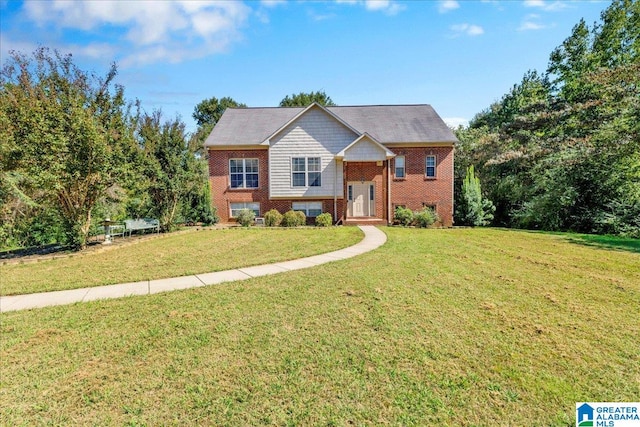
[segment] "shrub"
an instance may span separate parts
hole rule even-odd
[[[283,216],[279,211],[275,209],[270,210],[264,214],[264,221],[266,226],[271,227],[275,227],[279,226],[283,218]]]
[[[324,227],[328,227],[332,225],[333,221],[332,215],[329,213],[322,213],[316,217],[315,222],[316,226]]]
[[[403,226],[409,226],[413,223],[414,219],[414,213],[410,209],[403,207],[399,206],[395,208],[394,217],[394,222]]]
[[[416,226],[421,228],[425,228],[429,227],[440,220],[440,219],[436,212],[432,209],[426,206],[423,210],[419,211],[414,214],[414,221]]]
[[[236,218],[237,222],[243,226],[244,227],[248,227],[253,224],[253,223],[255,219],[255,214],[253,210],[246,209],[242,209],[238,214]]]
[[[301,211],[296,211],[297,221],[297,226],[302,226],[306,225],[306,215]]]
[[[283,214],[283,216],[280,225],[284,227],[296,227],[298,224],[299,218],[295,211],[291,210],[290,210]]]

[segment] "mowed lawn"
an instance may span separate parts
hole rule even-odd
[[[33,263],[0,265],[1,284],[0,295],[10,295],[80,288],[174,277],[219,271],[294,259],[337,250],[358,243],[364,235],[357,227],[334,227],[330,228],[302,228],[298,229],[272,228],[253,228],[209,229],[164,235],[127,246],[107,251],[76,255]]]
[[[2,425],[297,425],[574,426],[576,401],[637,401],[640,394],[640,252],[599,248],[557,235],[490,229],[431,230],[384,228],[389,240],[383,247],[358,257],[306,269],[234,283],[162,294],[2,314],[0,392]]]

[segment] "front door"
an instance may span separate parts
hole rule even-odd
[[[370,217],[375,211],[375,207],[373,198],[374,192],[373,182],[350,182],[347,189],[348,193],[348,217]]]

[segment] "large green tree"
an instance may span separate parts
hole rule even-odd
[[[530,73],[498,102],[476,116],[468,128],[456,130],[460,141],[457,159],[461,168],[476,163],[488,195],[497,205],[496,220],[497,224],[522,227],[605,233],[621,233],[640,236],[640,136],[639,132],[640,102],[640,2],[629,0],[615,0],[601,15],[602,20],[591,28],[582,20],[573,29],[569,37],[551,53],[548,68],[544,74]],[[461,189],[461,169],[456,165],[457,188]]]
[[[191,205],[193,198],[202,193],[203,187],[207,183],[203,168],[203,162],[198,159],[188,141],[184,123],[177,118],[170,120],[164,120],[160,111],[155,111],[151,114],[145,114],[141,117],[137,134],[138,143],[143,153],[144,160],[142,174],[146,180],[146,192],[149,196],[150,204],[150,214],[159,218],[162,231],[172,231],[180,221],[194,218],[184,218],[184,213],[193,209]],[[208,214],[204,213],[205,222],[212,222],[207,220]],[[209,202],[205,195],[204,201]]]
[[[323,91],[317,91],[315,92],[302,92],[295,94],[285,96],[281,101],[279,105],[281,107],[305,107],[315,102],[321,105],[326,106],[334,106],[336,105],[330,97]]]
[[[71,55],[63,55],[45,48],[39,48],[30,57],[13,51],[4,65],[0,77],[0,121],[2,125],[2,144],[3,204],[21,200],[26,205],[37,206],[51,212],[61,220],[64,241],[80,249],[86,245],[94,209],[104,195],[126,172],[128,157],[134,149],[131,124],[122,87],[113,83],[117,70],[114,63],[104,77],[89,73],[76,66]]]

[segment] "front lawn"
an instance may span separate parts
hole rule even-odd
[[[0,295],[10,295],[79,288],[166,278],[205,273],[282,261],[328,252],[353,245],[363,238],[362,232],[356,227],[332,227],[328,228],[304,228],[294,229],[272,228],[252,228],[210,229],[165,235],[136,244],[108,251],[55,259],[34,263],[0,265],[1,280]]]
[[[2,314],[0,392],[2,425],[261,425],[574,426],[576,401],[637,401],[640,391],[640,253],[591,247],[556,235],[489,229],[432,230],[384,228],[390,240],[381,248],[354,258],[305,269],[228,284],[148,296],[103,301]]]

